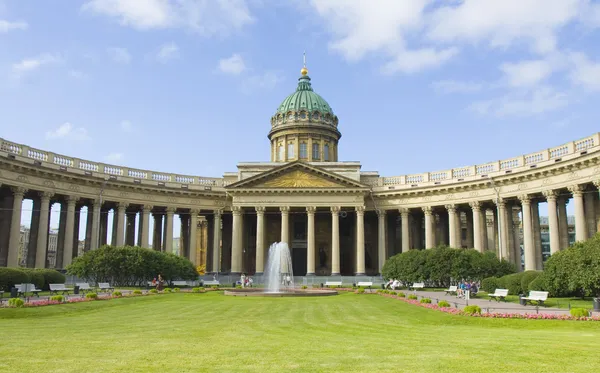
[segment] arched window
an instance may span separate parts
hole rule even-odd
[[[320,147],[318,143],[313,143],[312,148],[312,156],[313,160],[320,160]]]
[[[307,149],[307,145],[305,142],[301,142],[303,143],[300,143],[300,150],[299,148],[300,158],[302,159],[306,159],[308,158]]]
[[[329,144],[325,144],[324,147],[323,153],[324,161],[329,161]]]
[[[283,161],[284,159],[284,149],[283,144],[279,144],[278,147],[278,161]]]
[[[287,154],[287,158],[289,159],[293,159],[294,157],[294,144],[292,143],[288,143]]]

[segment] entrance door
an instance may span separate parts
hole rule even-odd
[[[293,272],[294,276],[302,276],[306,275],[307,267],[307,251],[306,247],[293,247],[292,252],[292,262]]]

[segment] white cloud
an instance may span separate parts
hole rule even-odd
[[[227,74],[238,75],[246,70],[245,62],[242,57],[238,54],[233,54],[231,57],[219,60],[218,69],[222,72]]]
[[[257,75],[251,75],[244,79],[242,83],[241,89],[243,93],[248,94],[254,93],[258,90],[271,90],[284,79],[277,72],[273,71],[266,71],[265,73]]]
[[[59,139],[66,139],[76,141],[82,141],[90,139],[86,129],[82,127],[74,127],[70,122],[65,122],[57,128],[46,133],[46,139],[50,140]]]
[[[553,71],[553,67],[550,61],[546,60],[529,60],[527,61],[523,61],[516,63],[505,63],[500,66],[501,71],[505,74],[505,77],[509,85],[516,87],[533,86],[541,82],[550,76]]]
[[[434,90],[438,93],[446,94],[455,93],[472,93],[480,91],[485,87],[482,83],[472,82],[464,82],[452,80],[444,80],[442,81],[436,81],[431,84]]]
[[[156,57],[159,62],[164,63],[168,62],[170,60],[177,58],[179,55],[179,47],[173,42],[162,45],[159,50]]]
[[[133,132],[133,128],[134,130],[132,123],[128,120],[123,120],[120,124],[121,130],[125,132]]]
[[[81,7],[83,11],[102,15],[118,19],[119,24],[141,30],[171,28],[183,28],[192,30],[204,36],[221,35],[241,28],[255,21],[250,13],[246,0],[109,0],[90,0]]]
[[[124,154],[120,153],[113,152],[104,157],[105,161],[109,163],[116,163],[120,161],[124,158]]]
[[[22,60],[18,63],[13,64],[12,68],[15,75],[19,76],[26,73],[35,71],[45,65],[56,63],[61,61],[60,57],[50,54],[46,53],[36,57],[28,58]]]
[[[130,63],[132,58],[130,54],[126,48],[125,48],[111,47],[113,48],[108,48],[107,51],[111,57],[114,62],[122,64],[128,64]]]
[[[564,92],[559,91],[547,86],[543,86],[534,89],[516,92],[512,92],[501,97],[489,100],[478,101],[470,105],[469,109],[479,114],[486,114],[500,117],[507,116],[531,116],[553,111],[563,108],[569,104],[568,95]]]
[[[12,22],[4,20],[0,20],[0,33],[6,33],[15,30],[24,30],[28,29],[28,23],[22,21]]]
[[[450,48],[441,50],[437,50],[432,48],[423,48],[425,49],[413,50],[406,50],[398,53],[394,60],[387,63],[382,67],[382,71],[385,73],[391,74],[399,72],[406,73],[413,73],[440,66],[456,55],[458,52],[458,48]]]
[[[586,89],[592,91],[600,91],[600,63],[596,63],[592,61],[583,53],[574,53],[570,55],[570,59],[573,66],[569,77],[574,84],[582,86]]]

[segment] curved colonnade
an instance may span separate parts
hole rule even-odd
[[[84,252],[104,244],[135,245],[173,252],[173,220],[178,214],[181,224],[179,253],[199,265],[206,265],[207,271],[262,273],[267,245],[275,239],[291,243],[300,236],[306,243],[303,253],[305,259],[301,273],[325,275],[379,273],[386,258],[399,252],[445,244],[455,247],[473,247],[479,251],[490,250],[516,264],[521,264],[521,244],[524,252],[524,269],[543,269],[540,235],[539,202],[547,202],[551,254],[569,245],[566,205],[573,199],[576,240],[585,240],[600,229],[600,133],[589,137],[538,152],[496,162],[423,174],[381,177],[375,172],[357,172],[356,177],[338,176],[343,185],[323,184],[322,190],[309,185],[297,185],[293,188],[278,186],[256,188],[257,199],[245,198],[251,191],[238,192],[237,186],[244,183],[243,172],[227,173],[221,178],[190,176],[121,167],[68,157],[0,139],[0,266],[54,267],[63,269],[78,254],[79,226],[85,225]],[[53,204],[61,204],[55,260],[48,260],[50,212]],[[27,248],[20,253],[22,204],[24,199],[31,199],[33,204],[30,233]],[[287,165],[263,163],[263,170],[247,177],[251,179]],[[302,216],[304,235],[294,233],[292,214]],[[313,170],[334,166],[329,162],[298,162]],[[89,212],[84,225],[80,221],[80,212],[85,205]],[[112,232],[108,232],[109,211],[113,215]],[[344,161],[338,166],[343,174]],[[286,197],[270,198],[276,194]]]

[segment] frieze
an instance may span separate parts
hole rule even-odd
[[[69,190],[75,192],[80,192],[80,190],[81,190],[79,186],[74,184],[69,184],[68,189]]]
[[[29,181],[28,177],[23,175],[19,175],[16,179],[17,181],[25,183],[28,183]]]
[[[127,192],[126,192],[123,191],[119,193],[119,197],[124,198],[125,198],[129,197],[129,193]]]
[[[227,201],[219,200],[214,200],[213,203],[214,206],[224,207],[227,206]],[[259,202],[262,203],[266,203],[264,202]]]
[[[568,174],[567,179],[567,180],[571,181],[577,179],[579,177],[577,173],[578,172],[572,172]]]
[[[56,188],[56,186],[54,182],[49,180],[47,180],[43,182],[43,186],[50,188]]]

